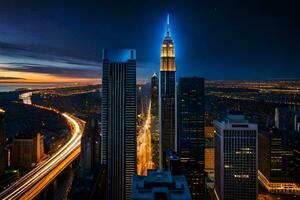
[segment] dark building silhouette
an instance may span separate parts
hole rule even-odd
[[[107,168],[107,199],[111,200],[116,199],[120,200],[125,199],[130,199],[131,188],[132,184],[132,177],[136,170],[136,54],[135,50],[127,49],[121,50],[104,50],[103,57],[102,103],[102,157],[101,155],[102,164],[106,164]]]
[[[99,165],[92,175],[87,175],[83,177],[80,177],[76,176],[73,181],[71,189],[69,192],[68,199],[77,200],[81,200],[83,199],[88,200],[101,199],[105,199],[106,194],[107,178],[106,169],[105,165]]]
[[[14,138],[12,144],[12,148],[11,165],[17,167],[21,167],[30,168],[36,165],[44,156],[44,139],[43,135],[39,132],[35,135],[19,135]]]
[[[151,114],[154,116],[158,117],[159,106],[158,102],[159,104],[159,81],[156,73],[154,73],[151,78]]]
[[[166,154],[165,154],[167,149],[171,149],[176,150],[176,117],[177,119],[176,112],[176,71],[175,58],[174,43],[170,35],[169,20],[168,16],[166,35],[163,42],[161,50],[160,67],[160,85],[159,89],[160,95],[159,109],[160,131],[160,166],[161,168],[165,166],[164,162]]]
[[[299,169],[300,165],[300,158],[299,154],[300,146],[300,136],[296,132],[284,130],[276,129],[268,128],[270,129],[261,130],[259,134],[259,138],[258,142],[259,146],[259,166],[258,177],[261,183],[268,191],[272,193],[291,194],[299,194],[300,174]]]
[[[189,78],[180,78],[179,80],[177,110],[178,112],[177,143],[178,157],[179,155],[182,170],[185,175],[190,188],[193,199],[204,199],[204,191],[205,185],[204,176],[204,151],[205,145],[204,130],[205,126],[204,115],[204,79],[197,77],[191,77]]]
[[[4,123],[4,119],[5,111],[0,108],[0,176],[3,173],[6,167],[6,159],[5,148],[4,150],[5,146],[5,136]]]
[[[152,160],[154,164],[154,168],[159,168],[159,158],[160,160],[159,153],[160,155],[159,146],[159,139],[160,135],[159,130],[159,81],[158,77],[156,73],[154,73],[151,78],[151,133],[152,153]]]
[[[257,178],[257,164],[258,166],[257,157],[257,124],[253,124],[248,122],[241,113],[235,112],[229,112],[229,114],[223,119],[214,122],[216,132],[215,139],[215,192],[219,199],[226,200],[256,200],[258,195]]]
[[[300,117],[300,112],[299,108],[295,107],[296,108],[288,107],[277,107],[275,108],[274,121],[274,127],[277,129],[294,131],[298,131],[299,133],[300,127],[300,120],[299,115]]]
[[[165,160],[166,165],[165,169],[170,171],[172,174],[173,175],[186,175],[184,174],[183,174],[181,166],[180,159],[175,151],[174,151],[170,149],[169,148],[166,152],[166,162]]]
[[[98,125],[97,120],[93,118],[91,118],[87,120],[87,121],[83,135],[81,139],[81,151],[80,160],[81,174],[82,176],[86,176],[88,175],[95,169],[100,166],[100,153],[99,151],[101,146],[100,143],[100,137]]]

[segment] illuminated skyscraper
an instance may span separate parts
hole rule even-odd
[[[256,200],[257,198],[258,187],[257,182],[258,159],[257,146],[257,124],[250,123],[245,119],[243,115],[238,112],[230,112],[226,118],[214,122],[216,132],[215,139],[215,192],[220,200],[230,200],[235,199],[252,200]]]
[[[101,147],[102,151],[102,157],[101,155],[102,164],[106,164],[107,168],[107,200],[113,200],[117,199],[119,200],[130,199],[131,188],[132,184],[132,177],[136,170],[136,54],[135,50],[127,49],[121,50],[104,50],[103,55],[102,108],[102,143]]]
[[[166,35],[163,41],[161,50],[160,67],[160,86],[159,91],[160,95],[159,100],[160,100],[159,104],[160,136],[160,168],[164,168],[165,153],[167,149],[176,150],[176,93],[176,74],[175,57],[174,44],[172,39],[170,35],[169,20],[169,15],[167,21],[167,26]]]
[[[5,111],[0,108],[0,175],[2,174],[6,166],[5,152],[4,150],[5,144],[5,140],[4,123],[4,117]]]

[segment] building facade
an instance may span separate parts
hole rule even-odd
[[[86,176],[90,174],[95,168],[99,167],[100,163],[100,157],[99,153],[100,143],[100,137],[97,120],[93,118],[91,118],[87,120],[87,121],[83,135],[81,139],[81,151],[80,160],[81,174],[82,176]]]
[[[300,175],[299,168],[300,158],[299,153],[300,145],[299,147],[300,136],[295,132],[284,130],[269,128],[270,129],[261,130],[259,134],[259,138],[258,142],[259,146],[259,165],[258,178],[261,183],[270,193],[293,194],[300,195]]]
[[[204,166],[205,172],[207,172],[209,174],[214,175],[214,167],[215,169],[214,162],[214,158],[215,154],[214,145],[215,131],[213,126],[208,126],[206,127],[205,128],[205,148],[204,152],[205,162],[205,168]]]
[[[173,40],[170,35],[169,20],[168,16],[167,24],[167,28],[165,38],[164,38],[161,50],[160,67],[160,74],[159,81],[160,79],[159,95],[160,93],[159,101],[160,139],[160,168],[164,167],[165,154],[167,149],[176,150],[176,122],[177,118],[176,109],[176,72],[175,57],[174,44]]]
[[[102,146],[101,144],[102,154],[101,159],[103,164],[107,165],[107,199],[130,199],[131,188],[132,184],[132,177],[136,170],[136,51],[130,49],[116,50],[110,49],[112,50],[104,50],[103,54],[102,97]]]
[[[180,78],[179,80],[177,110],[178,111],[177,142],[178,147],[177,148],[182,170],[185,175],[190,188],[191,193],[194,199],[204,199],[204,189],[205,185],[204,176],[204,152],[205,144],[204,129],[205,125],[204,118],[204,79],[199,77],[191,77],[189,78]]]
[[[11,164],[12,166],[19,167],[30,168],[34,166],[43,158],[44,154],[44,138],[42,134],[38,132],[35,136],[25,135],[20,135],[13,139],[12,147]]]
[[[234,112],[230,112],[226,118],[214,122],[216,132],[215,141],[215,193],[220,200],[256,200],[258,195],[257,176],[257,168],[258,164],[257,159],[257,125],[248,122],[241,113]]]

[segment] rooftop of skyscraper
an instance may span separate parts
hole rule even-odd
[[[243,128],[249,129],[253,129],[253,130],[257,129],[257,124],[253,123],[250,123],[240,111],[228,111],[226,116],[224,116],[217,120],[214,120],[214,123],[215,127],[219,127],[220,128],[224,130],[225,129],[245,129]],[[217,129],[219,128],[215,128]]]
[[[187,200],[191,199],[191,195],[185,178],[184,176],[172,176],[170,171],[152,170],[148,170],[148,176],[140,176],[134,175],[133,179],[132,194],[132,199],[157,199],[159,196],[159,199],[174,200]]]
[[[248,121],[245,117],[242,112],[234,110],[229,110],[231,111],[228,111],[226,115],[222,117],[218,120],[219,122],[227,124],[232,123],[248,123]]]
[[[239,112],[235,112],[237,113],[229,113],[226,118],[225,121],[227,123],[248,123],[248,120],[246,120],[243,114]]]
[[[127,62],[128,60],[132,60],[136,59],[136,50],[134,49],[104,49],[103,52],[103,59],[107,59],[112,61],[115,62]]]

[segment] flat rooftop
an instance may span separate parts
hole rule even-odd
[[[184,176],[172,176],[171,171],[162,170],[164,171],[158,170],[148,170],[148,176],[139,176],[135,174],[133,177],[132,196],[132,200],[153,200],[157,199],[170,200],[192,200],[191,196],[187,182]]]
[[[161,182],[166,183],[172,183],[173,181],[173,179],[170,171],[164,171],[158,170],[156,171],[152,170],[150,171],[149,169],[148,174],[144,179],[144,181],[153,183],[158,182],[163,183]]]
[[[103,52],[103,59],[107,59],[111,62],[127,62],[129,60],[135,60],[136,58],[136,50],[134,49],[104,49]]]

